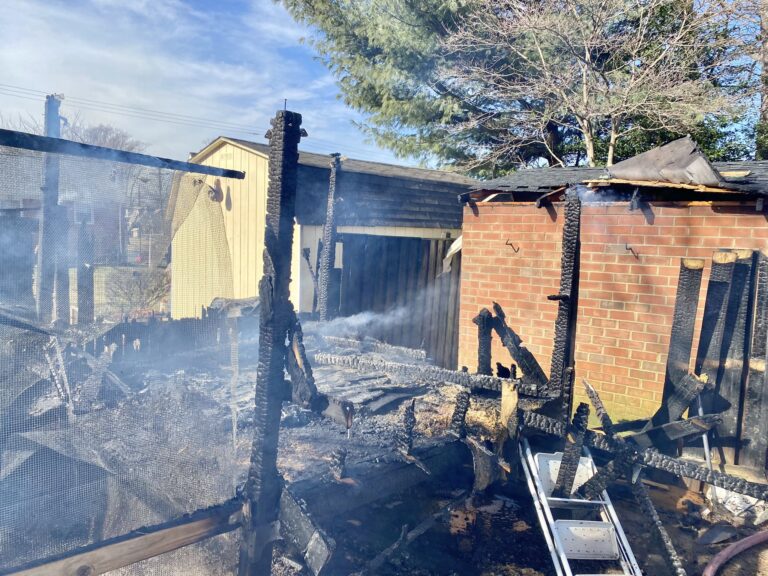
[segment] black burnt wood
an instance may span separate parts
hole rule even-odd
[[[744,413],[740,432],[741,438],[747,441],[738,454],[738,464],[762,470],[766,469],[768,452],[768,385],[766,381],[766,367],[768,351],[768,258],[765,253],[759,252],[756,272],[755,309],[748,377],[743,402]]]
[[[332,154],[327,202],[326,217],[323,229],[322,248],[318,273],[318,312],[321,321],[326,321],[336,316],[336,301],[332,305],[329,300],[330,292],[331,272],[335,265],[336,229],[336,218],[335,214],[337,197],[336,191],[340,165],[339,154]]]
[[[240,548],[239,576],[263,576],[271,573],[272,543],[261,540],[259,536],[278,519],[280,495],[282,488],[277,468],[277,451],[286,358],[286,341],[290,325],[292,308],[289,299],[289,292],[297,178],[298,146],[301,136],[301,115],[290,111],[279,111],[271,122],[269,156],[269,179],[265,233],[264,274],[259,284],[260,304],[259,335],[259,361],[256,378],[254,408],[254,434],[248,475],[244,488],[246,502],[243,512],[243,541]]]
[[[580,461],[582,449],[588,424],[589,412],[589,406],[585,403],[580,403],[573,418],[570,433],[573,439],[573,442],[567,442],[564,450],[552,496],[564,498],[569,498],[573,490],[573,486]]]
[[[460,391],[457,395],[455,402],[455,406],[450,423],[450,431],[454,433],[461,438],[466,437],[466,415],[470,405],[470,393],[467,391]]]
[[[740,410],[744,384],[746,378],[749,340],[747,336],[751,330],[752,319],[754,255],[753,251],[738,251],[738,258],[734,266],[726,313],[720,356],[720,363],[715,384],[714,394],[724,399],[730,406],[722,415],[722,421],[716,428],[717,438],[721,443],[721,457],[725,456],[727,463],[736,463],[736,448],[732,445],[738,441],[741,416]],[[710,406],[710,412],[720,412],[715,406]]]
[[[492,314],[487,308],[483,308],[473,320],[478,328],[478,362],[477,373],[481,374],[492,375],[491,356],[491,346],[492,340],[493,318]]]
[[[502,342],[509,352],[513,360],[523,373],[523,380],[542,389],[546,388],[548,381],[546,375],[536,359],[530,351],[523,345],[520,337],[507,325],[505,313],[499,304],[494,301],[493,306],[495,315],[494,322],[494,328]]]
[[[723,251],[714,253],[705,302],[701,329],[694,370],[695,374],[704,377],[710,386],[714,386],[717,381],[720,364],[726,313],[728,304],[731,281],[737,256],[733,251]],[[700,395],[701,402],[705,413],[717,412],[714,392],[707,392]],[[686,447],[684,453],[691,454],[702,457],[703,453],[702,449],[697,447]],[[691,407],[695,414],[697,406],[694,402]]]
[[[662,402],[664,406],[676,393],[676,386],[689,371],[696,315],[704,263],[702,260],[691,260],[683,259],[681,263],[671,330],[669,350],[667,358]],[[652,425],[649,421],[647,428],[665,423],[657,418]]]
[[[669,535],[666,530],[659,516],[644,484],[643,484],[639,477],[636,482],[630,485],[634,496],[639,505],[643,515],[652,525],[657,540],[662,544],[665,554],[665,559],[669,567],[675,576],[686,576],[686,572]]]
[[[698,378],[691,374],[686,374],[675,384],[671,396],[664,401],[653,416],[647,425],[642,429],[645,431],[678,420],[689,407],[695,398],[704,390],[706,383],[705,378]]]
[[[66,155],[167,169],[230,178],[241,179],[245,178],[245,173],[238,171],[213,167],[109,148],[66,140],[62,139],[36,135],[4,129],[0,129],[0,146],[5,146],[41,152],[47,152]]]
[[[555,331],[550,374],[548,389],[551,395],[561,397],[564,401],[563,417],[567,418],[570,413],[570,406],[572,391],[567,389],[570,382],[566,374],[567,368],[573,368],[576,331],[576,319],[578,304],[578,288],[580,236],[581,202],[576,191],[570,191],[566,194],[562,244],[560,290],[558,296],[558,311],[555,323]]]

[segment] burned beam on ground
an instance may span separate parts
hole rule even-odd
[[[348,453],[345,447],[341,447],[331,452],[330,466],[331,474],[337,481],[343,479],[346,474],[346,461]]]
[[[438,383],[448,382],[476,390],[500,391],[502,383],[506,380],[495,377],[450,370],[428,365],[415,365],[384,361],[376,358],[370,358],[358,355],[336,355],[318,352],[314,354],[314,360],[317,364],[347,367],[364,371],[384,372],[388,374],[412,381],[426,381]],[[515,381],[515,385],[519,388],[525,387],[522,382]],[[523,388],[531,393],[535,393],[535,389]]]
[[[280,533],[302,555],[304,562],[315,576],[319,575],[331,559],[336,546],[335,541],[322,530],[307,511],[303,503],[294,496],[289,488],[285,488],[282,493],[280,501]]]
[[[495,315],[494,322],[494,328],[513,359],[523,373],[522,380],[542,390],[546,389],[548,380],[543,370],[531,352],[523,345],[520,337],[507,325],[505,313],[499,304],[494,302],[493,305]]]
[[[739,450],[738,464],[762,470],[766,469],[768,453],[768,385],[766,368],[768,353],[768,254],[759,251],[756,272],[755,313],[747,384],[745,388],[744,411],[740,434],[741,438],[747,438],[748,442]]]
[[[638,477],[637,481],[631,484],[631,488],[634,496],[639,505],[644,517],[650,521],[653,526],[656,537],[661,543],[664,549],[665,555],[665,559],[669,567],[676,576],[688,576],[670,538],[651,500],[646,487]]]
[[[567,419],[571,409],[572,391],[568,389],[570,382],[565,370],[573,368],[576,331],[576,324],[578,293],[581,203],[578,194],[575,190],[568,190],[565,195],[565,211],[562,242],[560,290],[555,297],[558,302],[558,311],[555,323],[555,331],[548,391],[554,396],[563,398],[563,416]]]
[[[277,112],[269,132],[269,179],[265,233],[264,274],[259,284],[261,312],[259,318],[259,360],[255,387],[254,412],[254,432],[248,476],[244,486],[243,533],[238,570],[239,576],[264,576],[271,573],[272,555],[272,543],[264,541],[259,535],[269,531],[278,520],[281,482],[277,468],[277,451],[286,358],[286,341],[290,325],[292,308],[289,299],[289,291],[298,168],[298,144],[304,132],[301,128],[301,114],[283,110]]]
[[[677,384],[688,374],[700,288],[704,264],[704,260],[698,259],[683,259],[681,263],[671,330],[669,350],[667,359],[662,404],[662,409],[673,399],[679,398]],[[678,415],[668,413],[668,409],[657,414],[645,427],[648,428],[676,420],[683,412]],[[665,416],[669,419],[665,422],[660,419]],[[683,410],[691,403],[689,399]]]
[[[592,500],[598,500],[602,497],[602,492],[613,482],[622,476],[628,476],[631,469],[632,463],[625,454],[621,454],[599,469],[598,472],[579,488],[579,492],[585,499]]]
[[[336,316],[338,303],[331,303],[329,299],[332,291],[331,287],[332,277],[331,273],[335,266],[336,226],[335,208],[337,199],[336,194],[337,181],[341,166],[339,153],[331,154],[329,187],[327,201],[326,219],[323,229],[322,247],[318,272],[318,313],[321,321],[326,321]]]
[[[491,356],[492,335],[493,323],[493,315],[487,308],[483,308],[473,320],[478,328],[478,361],[477,374],[492,375]]]
[[[570,431],[573,441],[566,444],[561,461],[553,493],[554,497],[568,498],[572,492],[575,478],[581,456],[583,445],[588,424],[589,412],[589,406],[585,403],[580,403],[573,418]]]

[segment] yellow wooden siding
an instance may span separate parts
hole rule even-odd
[[[199,317],[203,306],[208,306],[214,297],[244,298],[257,295],[263,267],[263,234],[266,204],[267,170],[267,158],[225,143],[199,162],[206,165],[245,171],[247,176],[243,180],[206,178],[206,183],[215,187],[218,181],[223,196],[220,202],[212,202],[205,192],[200,195],[192,212],[174,237],[172,247],[172,270],[171,309],[173,318]]]

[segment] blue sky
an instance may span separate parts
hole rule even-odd
[[[339,98],[335,80],[320,62],[316,62],[311,46],[300,41],[310,32],[295,23],[282,7],[266,0],[3,0],[3,16],[0,20],[0,112],[5,119],[27,116],[41,118],[45,93],[63,93],[62,115],[80,115],[88,124],[107,123],[123,129],[148,144],[149,153],[181,159],[221,134],[262,142],[271,118],[287,99],[289,109],[302,113],[309,136],[301,148],[326,154],[337,150],[346,156],[388,162],[407,163],[365,141],[365,136],[352,124],[362,117],[345,106]],[[158,111],[160,115],[121,108],[125,106]],[[139,116],[161,117],[164,121]]]

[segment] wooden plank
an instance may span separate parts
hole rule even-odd
[[[766,380],[766,362],[768,350],[768,255],[764,252],[759,252],[756,272],[755,311],[747,382],[743,399],[743,418],[741,424],[740,439],[747,441],[739,452],[737,464],[762,470],[766,469],[768,450],[768,384]]]
[[[410,347],[419,347],[418,334],[418,327],[420,324],[420,297],[418,293],[418,278],[421,262],[421,241],[417,239],[409,239],[408,279],[407,283],[406,296],[408,304],[413,307],[414,313],[409,315],[407,322],[404,325],[406,333],[404,340],[404,345]]]
[[[137,530],[126,535],[111,539],[24,567],[3,573],[11,576],[93,576],[106,573],[146,559],[154,557],[236,529],[240,527],[239,512],[242,505],[239,500],[231,500],[226,503],[177,521]]]
[[[411,255],[410,248],[408,239],[399,239],[398,241],[400,248],[398,263],[397,290],[395,304],[398,309],[406,308],[410,303],[407,291],[409,266]],[[405,345],[408,323],[404,317],[395,327],[392,343],[398,345]]]
[[[670,342],[666,365],[665,379],[662,404],[666,403],[674,395],[675,387],[688,372],[690,363],[695,321],[704,264],[704,260],[698,259],[683,259],[681,263],[671,330]],[[646,428],[651,426],[650,421]]]
[[[752,299],[754,259],[753,250],[738,250],[733,273],[726,312],[725,325],[720,357],[724,359],[718,372],[719,379],[715,384],[715,392],[732,405],[722,415],[722,422],[716,427],[717,435],[726,462],[735,464],[741,418],[740,409],[747,369],[747,364],[749,340],[747,336],[751,329],[753,297]]]
[[[700,376],[706,376],[708,382],[714,384],[717,379],[720,362],[720,350],[722,342],[729,291],[734,265],[738,256],[732,251],[717,252],[713,255],[711,271],[709,279],[695,364],[694,373]],[[711,392],[701,393],[701,401],[705,413],[712,413],[713,409],[714,398]],[[701,448],[689,446],[684,449],[684,454],[703,457],[704,452]]]

